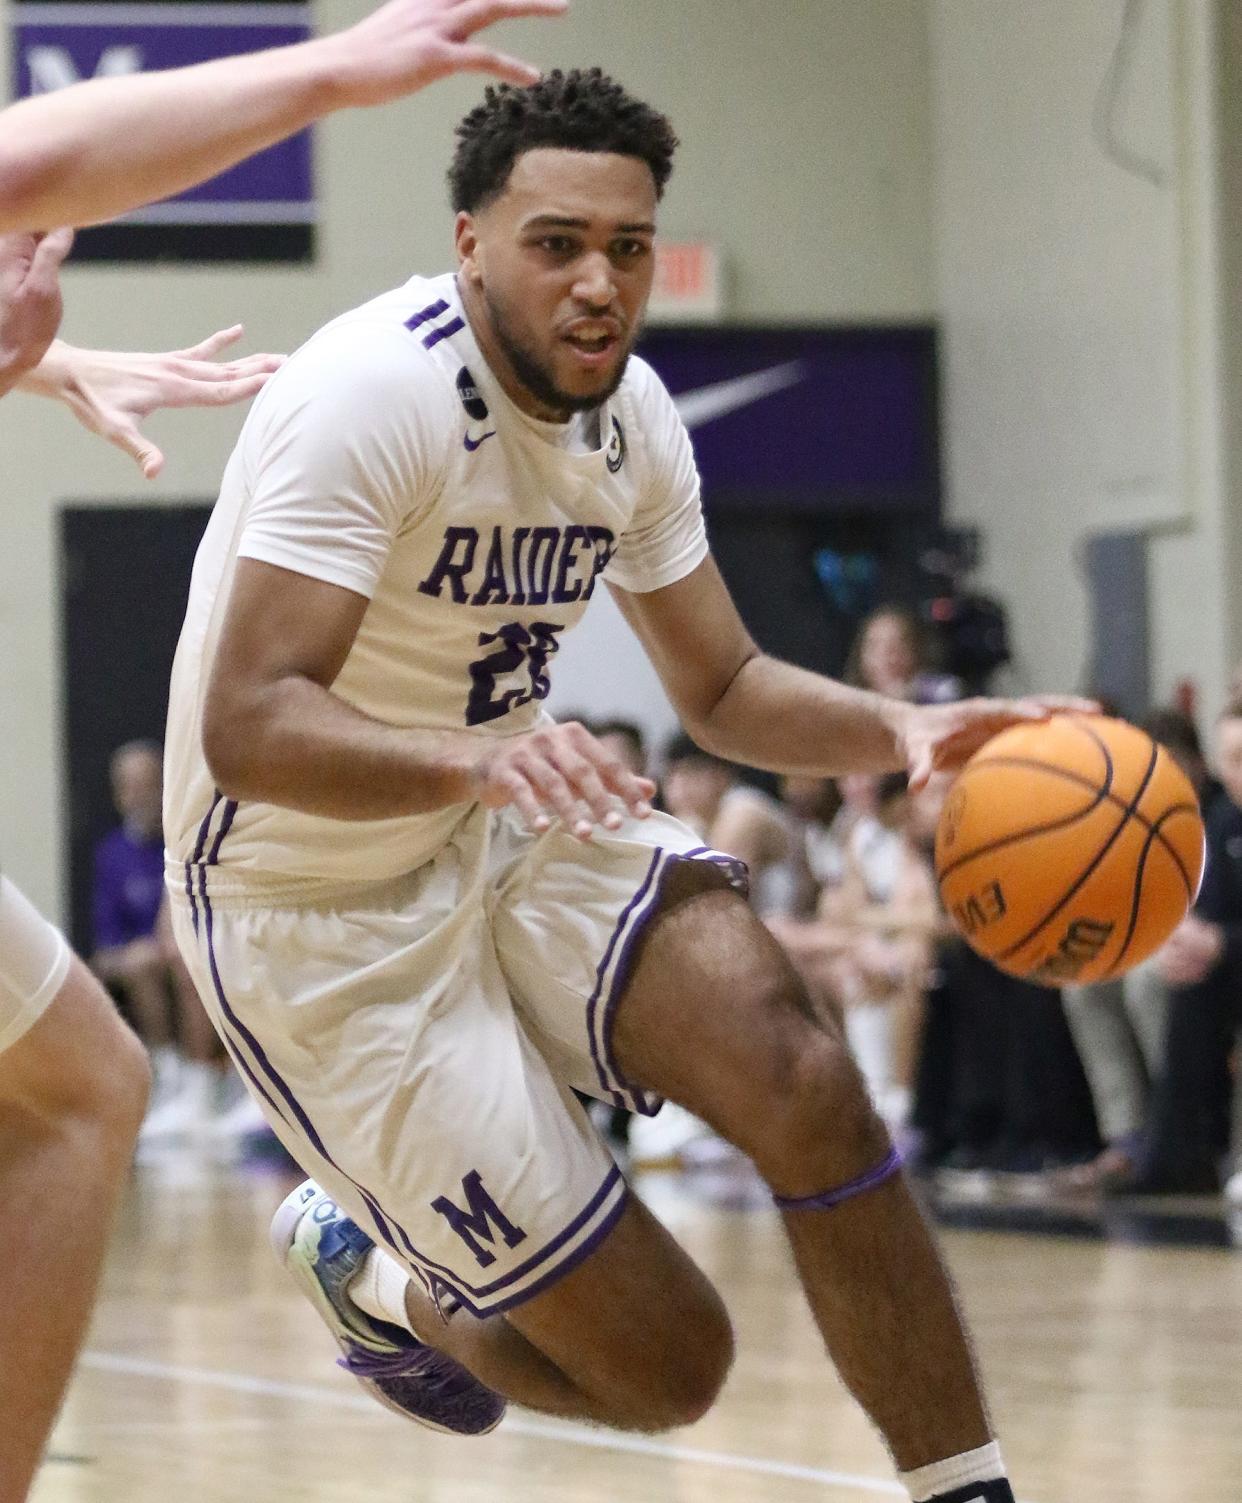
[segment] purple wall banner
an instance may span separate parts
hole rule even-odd
[[[650,328],[639,347],[669,388],[692,438],[708,506],[800,514],[939,516],[941,491],[935,331],[930,325],[882,326],[701,328],[689,326]]]
[[[216,4],[188,0],[130,3],[126,0],[19,0],[10,6],[14,98],[49,91],[83,79],[167,69],[304,41],[311,35],[310,5],[258,0]],[[316,211],[310,131],[305,131],[252,157],[206,183],[80,234],[75,254],[88,259],[265,260],[307,260],[312,254]]]

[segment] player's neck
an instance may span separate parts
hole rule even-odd
[[[471,331],[490,370],[506,395],[520,411],[542,422],[565,423],[571,419],[573,412],[540,402],[518,378],[492,326],[485,302],[475,287],[458,278],[458,291]]]

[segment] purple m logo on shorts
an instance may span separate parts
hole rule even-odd
[[[466,1244],[481,1267],[486,1268],[496,1261],[496,1254],[481,1243],[494,1245],[496,1233],[500,1234],[506,1247],[513,1249],[525,1240],[526,1232],[511,1223],[483,1186],[479,1172],[473,1169],[462,1179],[462,1189],[467,1200],[468,1210],[463,1210],[444,1195],[432,1202],[432,1209],[445,1217],[452,1229]]]

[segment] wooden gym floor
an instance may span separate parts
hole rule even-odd
[[[137,1172],[109,1261],[94,1329],[34,1494],[35,1503],[473,1503],[846,1503],[899,1494],[881,1448],[830,1372],[803,1307],[775,1217],[747,1194],[708,1204],[664,1175],[646,1176],[643,1191],[717,1282],[735,1316],[740,1347],[736,1367],[718,1407],[692,1431],[635,1438],[514,1413],[494,1436],[472,1442],[434,1435],[387,1414],[333,1365],[334,1349],[325,1329],[268,1252],[265,1227],[286,1183],[273,1174],[211,1168],[176,1160]],[[949,1226],[944,1241],[975,1331],[1016,1490],[1025,1503],[1238,1503],[1242,1489],[1242,1256],[1224,1246],[1142,1246],[1106,1235],[1110,1228],[1070,1210],[1038,1232],[997,1229],[1033,1215],[1029,1206],[956,1208],[951,1219],[990,1223],[993,1230]],[[1211,1208],[1190,1208],[1186,1225],[1225,1225]]]

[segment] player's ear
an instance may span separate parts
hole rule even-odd
[[[479,252],[480,244],[474,217],[466,211],[462,211],[457,214],[455,224],[455,243],[459,261],[460,274],[477,286],[481,278],[479,263]]]

